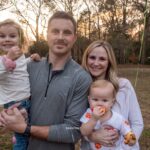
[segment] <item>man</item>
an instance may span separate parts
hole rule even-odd
[[[47,37],[49,48],[49,53],[48,58],[39,62],[33,62],[29,64],[28,68],[30,76],[31,92],[31,108],[30,112],[31,118],[31,125],[27,125],[19,110],[16,108],[13,109],[12,115],[8,115],[4,110],[2,113],[3,120],[7,128],[19,133],[23,133],[30,134],[30,138],[28,148],[28,150],[74,150],[74,143],[77,142],[80,137],[80,132],[79,130],[80,124],[79,120],[83,113],[86,109],[87,105],[87,91],[90,84],[92,80],[89,74],[84,71],[71,57],[71,49],[76,40],[76,23],[72,16],[64,12],[57,12],[49,19],[48,26]]]

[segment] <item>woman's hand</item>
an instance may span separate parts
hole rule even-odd
[[[115,146],[116,141],[119,139],[119,134],[117,130],[112,128],[113,127],[107,126],[105,126],[95,131],[89,136],[88,137],[89,139],[95,143],[99,143],[104,146],[109,147]]]

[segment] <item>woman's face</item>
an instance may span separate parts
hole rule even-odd
[[[107,53],[105,49],[101,46],[99,47],[97,47],[92,50],[89,54],[87,60],[87,64],[89,71],[94,78],[98,78],[105,79],[106,73],[108,66],[109,62]]]

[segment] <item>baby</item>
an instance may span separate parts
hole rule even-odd
[[[116,92],[116,91],[112,83],[106,80],[97,80],[91,84],[89,94],[89,98],[88,96],[90,108],[89,107],[83,116],[82,116],[80,120],[82,124],[80,129],[82,134],[89,142],[89,149],[92,150],[123,150],[121,144],[123,142],[128,145],[131,146],[135,144],[136,143],[136,139],[134,134],[131,130],[130,126],[127,120],[126,120],[119,114],[111,110],[112,107],[115,102]],[[121,139],[118,140],[113,147],[107,147],[103,146],[99,143],[94,143],[88,140],[87,138],[93,131],[102,127],[103,126],[107,126],[108,130],[116,130],[120,132],[123,136],[125,141],[121,141]],[[83,150],[87,150],[87,146],[86,148],[80,148]]]

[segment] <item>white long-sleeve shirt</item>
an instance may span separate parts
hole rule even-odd
[[[2,105],[12,101],[19,101],[30,97],[30,88],[29,79],[29,75],[27,71],[27,60],[26,60],[24,55],[22,55],[15,61],[16,63],[16,67],[12,72],[8,72],[5,67],[2,61],[2,57],[0,57],[0,105]]]
[[[143,120],[139,104],[136,96],[135,91],[129,80],[128,80],[124,78],[120,78],[119,81],[119,90],[117,94],[116,99],[117,102],[114,104],[113,109],[114,111],[119,113],[125,117],[129,122],[132,130],[133,132],[136,136],[137,140],[138,140],[142,132],[143,128]],[[128,146],[124,144],[123,146],[125,150],[140,150],[139,145],[137,141],[136,145],[132,146],[133,147],[128,147]]]
[[[100,120],[98,120],[96,124],[94,129],[99,129],[104,126],[108,126],[112,129],[116,129],[118,132],[119,130],[120,136],[124,136],[125,135],[131,131],[131,129],[129,125],[122,115],[119,114],[113,111],[112,112],[112,116],[108,120],[104,122],[100,122]],[[90,150],[126,150],[122,148],[122,143],[123,143],[125,142],[121,140],[123,139],[119,139],[115,144],[115,146],[111,147],[107,147],[103,146],[99,143],[94,143],[89,141],[90,143]],[[87,109],[87,110],[81,118],[80,121],[83,123],[87,123],[89,120],[90,119],[89,114],[91,117],[92,113],[92,112],[90,108]],[[81,149],[83,150],[87,150],[86,147],[84,148]]]

